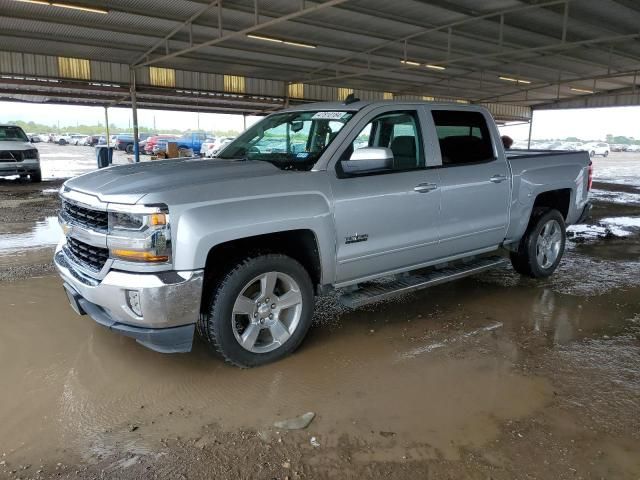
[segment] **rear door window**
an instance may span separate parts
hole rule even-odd
[[[491,136],[484,115],[478,112],[455,110],[433,110],[432,114],[439,142],[443,166],[454,166],[472,163],[487,162],[495,159]]]

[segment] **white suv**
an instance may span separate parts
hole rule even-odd
[[[585,149],[589,151],[589,155],[592,157],[599,155],[606,157],[610,154],[610,148],[609,144],[600,142],[601,143],[592,143],[585,146]]]

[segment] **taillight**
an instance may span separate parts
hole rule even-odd
[[[592,187],[593,179],[593,163],[591,160],[589,165],[588,172],[588,191],[590,191]]]

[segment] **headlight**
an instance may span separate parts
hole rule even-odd
[[[39,153],[37,149],[29,149],[24,151],[23,152],[23,158],[26,159],[39,159]]]
[[[150,263],[165,263],[171,261],[171,239],[168,209],[164,206],[121,206],[110,204],[108,212],[109,233],[107,237],[107,244],[112,258],[128,261]]]

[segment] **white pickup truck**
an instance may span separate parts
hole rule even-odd
[[[62,208],[59,219],[67,235],[55,252],[55,262],[74,310],[159,352],[189,352],[196,328],[216,352],[233,365],[250,367],[279,359],[298,348],[311,324],[315,294],[337,288],[344,304],[354,307],[504,265],[507,256],[519,273],[536,278],[551,275],[560,262],[565,245],[565,225],[578,222],[588,214],[591,166],[588,152],[505,151],[492,116],[481,106],[409,102],[352,102],[309,104],[272,114],[243,133],[212,160],[180,159],[111,167],[66,181],[61,190]]]

